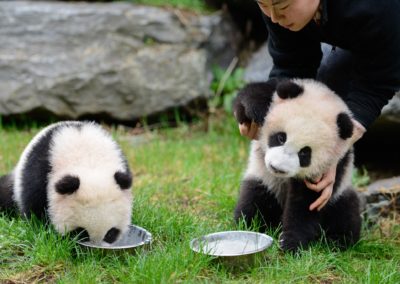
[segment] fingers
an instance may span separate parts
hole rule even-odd
[[[319,211],[326,205],[330,198],[332,194],[334,182],[335,182],[336,170],[336,164],[330,168],[327,173],[323,175],[322,179],[317,183],[316,184],[309,182],[306,179],[305,183],[308,188],[317,192],[321,192],[321,196],[314,202],[310,205],[309,210],[311,211],[317,209]]]
[[[320,197],[314,202],[310,205],[309,210],[312,211],[317,208],[318,212],[319,211],[326,205],[332,195],[333,185],[332,183],[331,185],[325,188],[322,192]]]
[[[323,175],[320,179],[320,180],[314,183],[307,180],[304,181],[307,187],[312,190],[316,192],[319,192],[323,190],[330,185],[334,183],[336,174],[336,165],[333,165],[328,171],[328,172]]]
[[[259,128],[257,124],[255,122],[251,122],[249,134],[249,136],[253,141],[253,139],[257,139],[258,133],[258,128]]]
[[[239,125],[239,130],[241,135],[243,136],[247,136],[250,128],[250,125],[247,123],[242,123],[240,124]]]
[[[253,140],[258,138],[258,131],[259,127],[257,123],[253,122],[249,123],[243,123],[239,124],[239,130],[241,135],[244,136],[245,136]]]

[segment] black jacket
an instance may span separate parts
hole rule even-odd
[[[269,50],[274,63],[269,77],[288,77],[315,78],[322,56],[320,44],[322,41],[349,51],[353,54],[355,62],[354,70],[348,70],[353,73],[349,91],[347,95],[346,102],[357,120],[367,128],[380,114],[382,108],[393,97],[394,93],[400,89],[400,0],[321,0],[322,6],[321,24],[319,25],[312,21],[300,31],[293,32],[271,22],[269,18],[264,17],[269,31]]]

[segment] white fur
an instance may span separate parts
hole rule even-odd
[[[109,134],[96,124],[90,123],[81,124],[81,129],[68,126],[64,121],[50,126],[41,131],[29,144],[23,153],[15,171],[16,177],[15,198],[21,208],[21,175],[25,170],[26,159],[32,149],[52,127],[62,125],[53,134],[50,146],[49,161],[51,166],[51,170],[48,176],[48,184],[47,193],[49,204],[48,212],[51,221],[57,231],[63,234],[79,227],[84,228],[89,234],[91,241],[97,244],[101,243],[107,231],[114,227],[122,231],[121,235],[126,231],[130,223],[132,210],[132,194],[130,189],[122,190],[114,179],[114,174],[118,171],[125,172],[124,160],[121,151]],[[60,194],[55,191],[55,184],[66,175],[79,176],[80,184],[79,189],[72,194]]]
[[[262,146],[260,142],[254,139],[251,144],[251,148],[250,153],[247,170],[244,175],[244,179],[252,179],[261,180],[263,184],[269,188],[273,192],[282,206],[286,196],[286,192],[285,188],[289,187],[289,180],[275,175],[270,172],[267,168],[264,160],[261,154],[262,150]]]
[[[19,208],[22,209],[23,205],[22,204],[21,194],[22,190],[22,176],[24,171],[30,169],[25,169],[25,166],[27,162],[27,158],[31,152],[33,147],[48,133],[48,131],[57,126],[64,123],[65,122],[59,122],[61,123],[56,123],[49,126],[43,129],[31,140],[22,153],[18,162],[13,172],[14,172],[15,183],[14,186],[14,199]]]
[[[337,115],[343,111],[352,117],[348,108],[340,98],[324,85],[315,81],[296,79],[292,81],[304,87],[304,92],[295,98],[281,100],[276,93],[260,132],[259,140],[252,143],[250,158],[245,177],[255,177],[262,180],[266,186],[274,191],[278,199],[282,199],[281,187],[286,183],[281,181],[293,177],[302,179],[306,178],[313,179],[320,177],[335,163],[339,161],[346,152],[339,152],[345,142],[339,137],[337,126]],[[333,200],[339,196],[343,191],[351,185],[351,176],[353,160],[353,155],[351,155],[349,165],[345,170],[340,187],[336,192]],[[310,167],[301,167],[297,153],[305,146],[312,148],[311,163]],[[278,132],[286,132],[287,139],[284,145],[270,148],[268,147],[269,136]],[[287,173],[273,173],[272,166]],[[261,152],[265,153],[263,158]]]

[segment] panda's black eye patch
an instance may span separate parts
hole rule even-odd
[[[279,132],[272,134],[269,138],[269,147],[275,147],[283,145],[286,141],[286,133],[284,132]]]
[[[74,176],[68,175],[66,175],[58,181],[55,185],[55,190],[60,194],[71,194],[78,190],[79,186],[80,186],[80,182],[79,178]]]
[[[106,242],[111,244],[111,243],[115,242],[117,238],[120,233],[120,230],[116,228],[114,228],[114,227],[110,229],[106,234],[103,240]]]
[[[122,190],[128,189],[131,187],[132,183],[132,176],[130,172],[126,173],[118,171],[114,174],[114,176],[115,180]]]
[[[311,157],[312,151],[310,147],[308,146],[304,147],[298,152],[298,154],[300,165],[302,167],[308,167],[311,163]]]

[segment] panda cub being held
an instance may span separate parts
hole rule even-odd
[[[320,237],[323,230],[327,238],[333,241],[342,249],[359,241],[361,222],[358,196],[352,187],[351,180],[353,165],[352,141],[356,135],[351,113],[341,98],[323,84],[313,80],[301,79],[281,80],[272,79],[266,82],[249,84],[240,91],[234,102],[234,114],[239,123],[256,122],[259,126],[257,138],[252,141],[248,165],[241,183],[239,199],[235,209],[234,216],[237,222],[243,218],[248,226],[257,216],[261,223],[261,230],[282,226],[282,232],[279,239],[280,247],[286,251],[296,251],[300,248],[306,248],[310,243]],[[337,165],[333,193],[328,203],[319,211],[310,211],[309,207],[321,194],[306,188],[304,180],[317,181],[336,163]]]
[[[80,239],[87,239],[96,244],[110,244],[118,240],[127,230],[131,220],[132,206],[132,195],[131,191],[132,175],[126,159],[118,145],[105,130],[95,123],[74,121],[66,121],[53,124],[43,129],[32,139],[23,152],[15,168],[11,173],[0,178],[0,209],[10,211],[16,208],[22,215],[28,217],[33,214],[39,218],[49,221],[59,233],[73,235],[79,234]]]

